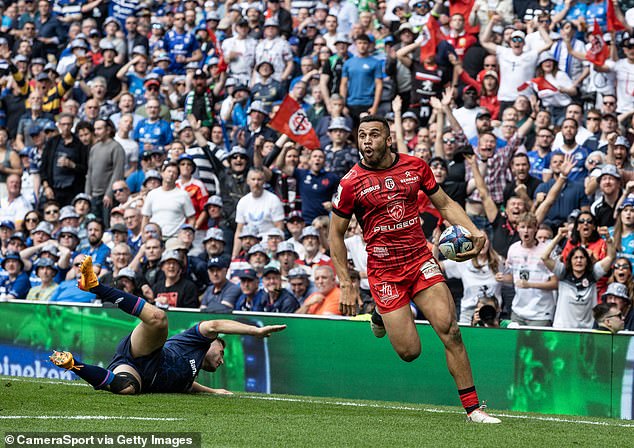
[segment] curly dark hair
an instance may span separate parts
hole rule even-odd
[[[572,249],[569,254],[565,262],[566,272],[571,275],[573,274],[572,264],[572,260],[574,256],[577,252],[581,252],[586,260],[586,265],[582,277],[590,276],[593,271],[593,259],[589,252],[583,247],[579,246]]]

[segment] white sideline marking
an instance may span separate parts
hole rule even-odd
[[[246,395],[242,395],[238,398],[243,398],[261,400],[308,403],[341,406],[374,408],[394,410],[414,411],[418,411],[434,413],[457,414],[464,414],[464,411],[457,411],[435,408],[376,404],[370,403],[363,403],[344,401],[332,401],[292,398],[276,397]],[[630,428],[634,427],[634,423],[616,423],[576,419],[555,417],[519,415],[515,415],[503,413],[491,413],[492,416],[517,419],[544,421],[563,423],[568,423]]]
[[[27,419],[31,420],[35,419],[50,420],[48,419],[71,420],[131,420],[154,421],[180,421],[185,419],[175,418],[164,418],[142,417],[132,417],[110,416],[102,416],[98,415],[94,416],[85,415],[83,416],[0,416],[0,420],[6,420]]]
[[[40,383],[51,384],[55,384],[68,386],[81,387],[91,387],[90,385],[77,380],[55,381],[38,378],[23,378],[19,377],[1,376],[0,380],[6,380],[18,382]]]

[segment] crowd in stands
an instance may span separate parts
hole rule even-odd
[[[0,237],[1,243],[0,298],[92,303],[97,297],[76,287],[79,260],[91,254],[101,282],[138,294],[164,308],[201,308],[207,312],[253,311],[339,315],[337,279],[328,252],[328,217],[339,180],[359,161],[355,130],[364,114],[382,115],[390,124],[394,152],[412,154],[427,160],[438,183],[489,237],[480,256],[464,263],[440,261],[456,300],[460,323],[489,326],[519,325],[634,330],[632,262],[634,253],[634,0],[613,0],[328,0],[5,0],[0,3]],[[299,104],[318,136],[321,148],[310,150],[268,126],[287,94]],[[360,313],[372,312],[374,305],[367,281],[365,245],[360,225],[353,218],[347,240],[351,275],[358,285]],[[421,224],[432,246],[446,224],[423,194],[419,202]]]

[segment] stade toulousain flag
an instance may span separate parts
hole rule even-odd
[[[312,150],[320,147],[319,139],[306,114],[298,102],[288,95],[284,99],[278,111],[268,125],[275,130],[286,135],[294,141]]]
[[[439,23],[434,17],[430,15],[426,24],[420,31],[421,36],[419,37],[422,39],[420,53],[420,60],[423,64],[427,59],[435,57],[438,44],[443,38]]]
[[[592,33],[589,38],[590,47],[586,54],[586,60],[597,66],[603,66],[609,55],[609,48],[606,44],[603,38],[603,34],[597,20],[595,19]],[[612,0],[608,0],[609,3]]]

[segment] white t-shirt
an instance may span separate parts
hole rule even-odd
[[[187,217],[195,216],[195,211],[189,196],[184,190],[177,188],[167,191],[160,187],[149,192],[145,200],[142,210],[142,215],[150,217],[150,221],[155,222],[161,227],[164,238],[166,239],[176,235],[181,225],[185,223]]]
[[[11,202],[9,202],[8,195],[0,199],[0,221],[11,221],[18,225],[22,222],[26,214],[33,209],[32,205],[22,194]]]
[[[284,217],[284,211],[282,203],[276,195],[266,190],[264,190],[261,196],[256,198],[250,193],[241,198],[238,202],[236,210],[236,223],[256,225],[262,235],[267,233],[275,228],[274,222],[283,221]]]
[[[603,277],[606,273],[602,268],[599,262],[595,263],[593,267],[593,278],[581,280],[573,283],[570,278],[566,278],[565,265],[561,262],[557,260],[554,273],[559,279],[557,306],[553,324],[553,328],[592,328],[594,321],[592,311],[593,307],[598,303],[597,296],[596,279]]]
[[[138,162],[139,151],[139,147],[138,143],[134,140],[129,138],[125,139],[119,136],[120,135],[115,135],[114,140],[118,142],[123,148],[125,152],[126,157],[125,168],[126,172],[130,167],[130,163]]]
[[[454,116],[461,126],[466,137],[470,139],[477,136],[476,119],[477,113],[481,110],[478,106],[472,109],[468,109],[464,107],[462,107],[453,111]]]
[[[629,63],[627,59],[621,59],[615,62],[610,60],[606,61],[605,65],[609,67],[616,75],[617,113],[631,112],[634,108],[634,63]]]
[[[357,271],[367,271],[367,257],[366,244],[360,235],[355,235],[344,240],[345,245],[348,251],[348,258],[352,260],[354,266]],[[360,283],[360,289],[370,290],[368,279],[366,278],[361,278]]]
[[[593,136],[593,135],[589,130],[582,126],[579,126],[575,139],[576,143],[579,145],[583,145],[587,139]],[[564,143],[563,138],[561,131],[559,131],[556,135],[553,142],[552,147],[552,151],[558,150],[562,149]]]
[[[241,74],[249,77],[255,64],[255,52],[257,41],[251,38],[241,39],[237,37],[233,37],[225,40],[222,44],[222,52],[228,56],[231,51],[241,53],[241,56],[228,63],[231,74]]]
[[[495,280],[495,273],[490,270],[488,264],[479,269],[476,268],[471,261],[462,262],[458,262],[450,260],[444,260],[443,264],[446,276],[449,278],[454,278],[461,279],[464,289],[462,300],[461,299],[460,323],[470,324],[477,304],[479,292],[482,287],[486,286],[488,290],[488,295],[494,295],[498,299],[498,303],[501,303],[501,286],[503,285]]]
[[[522,279],[531,282],[545,282],[553,275],[541,260],[541,256],[544,252],[546,244],[540,243],[530,249],[522,246],[520,241],[510,246],[507,256],[506,267],[512,273],[514,282]],[[553,320],[555,309],[555,300],[553,291],[533,288],[516,288],[512,306],[513,312],[523,319],[530,320]]]
[[[515,100],[519,94],[518,87],[523,83],[532,79],[535,75],[535,70],[538,58],[538,51],[525,51],[520,55],[516,55],[511,48],[504,47],[497,45],[496,50],[501,75],[500,84],[498,95],[499,100],[509,102]]]
[[[551,90],[543,90],[538,93],[543,106],[547,107],[551,106],[558,107],[564,107],[572,102],[571,97],[568,95],[559,91],[555,92]],[[555,87],[560,88],[569,88],[573,86],[573,83],[569,76],[563,71],[559,70],[554,77],[551,73],[545,75],[546,80]]]

